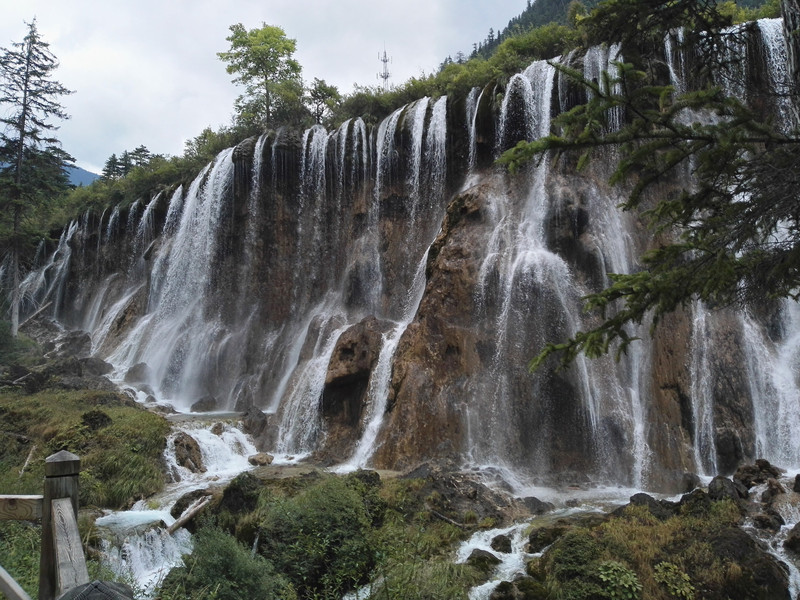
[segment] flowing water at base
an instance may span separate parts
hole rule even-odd
[[[192,551],[192,536],[186,529],[180,528],[171,533],[168,529],[177,521],[170,513],[177,500],[189,492],[211,486],[222,486],[239,474],[253,468],[246,459],[257,452],[250,438],[232,423],[215,420],[213,415],[203,415],[204,421],[185,420],[175,423],[164,454],[167,470],[176,481],[167,485],[159,495],[138,502],[129,510],[108,513],[95,522],[102,536],[103,563],[117,575],[133,586],[139,596],[150,597],[171,569],[182,564],[182,556]],[[180,434],[189,435],[197,441],[201,451],[205,473],[194,473],[179,464],[175,454],[175,438]],[[198,505],[198,501],[186,508],[185,513]]]

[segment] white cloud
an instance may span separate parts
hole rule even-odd
[[[239,93],[215,53],[226,50],[230,24],[241,23],[248,28],[260,27],[262,22],[283,27],[288,36],[297,40],[297,55],[307,82],[317,77],[338,86],[343,93],[351,91],[354,84],[372,86],[380,84],[376,76],[382,67],[377,54],[385,48],[391,58],[392,83],[399,84],[413,76],[434,72],[445,56],[471,51],[472,43],[484,39],[490,27],[498,31],[525,8],[526,0],[307,0],[102,0],[0,0],[0,47],[22,39],[27,30],[23,22],[36,17],[40,33],[60,62],[54,78],[77,92],[61,100],[72,118],[62,123],[58,138],[83,168],[99,171],[107,157],[142,144],[157,153],[182,154],[184,141],[197,135],[205,127],[230,123],[234,97]]]

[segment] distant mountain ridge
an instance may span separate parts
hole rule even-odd
[[[70,166],[66,168],[68,175],[70,184],[76,186],[84,186],[90,184],[101,176],[76,166]]]

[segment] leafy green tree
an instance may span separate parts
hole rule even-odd
[[[2,229],[2,241],[8,254],[8,275],[11,291],[10,295],[12,336],[16,337],[19,325],[21,269],[20,264],[22,254],[36,233],[32,217],[36,211],[46,210],[47,202],[68,189],[68,179],[64,167],[74,160],[61,149],[58,140],[49,133],[58,128],[48,120],[69,118],[56,99],[72,92],[51,78],[58,62],[38,33],[35,20],[28,25],[28,32],[22,42],[13,43],[11,48],[0,48],[0,105],[3,109],[0,119],[3,129],[0,133],[0,217]]]
[[[262,28],[247,30],[241,23],[230,26],[231,35],[225,39],[231,43],[229,51],[216,54],[227,65],[226,69],[229,74],[235,75],[233,82],[244,85],[245,91],[236,101],[237,114],[242,116],[246,122],[258,122],[264,127],[274,122],[275,113],[277,108],[285,108],[287,103],[293,106],[301,104],[302,91],[297,94],[298,87],[302,90],[301,73],[301,66],[293,57],[296,50],[296,40],[288,38],[283,28],[262,24]]]
[[[774,298],[800,298],[800,136],[795,126],[790,132],[769,114],[747,106],[742,99],[728,96],[709,76],[732,68],[711,50],[722,46],[729,22],[713,1],[608,0],[580,23],[592,43],[605,39],[621,43],[625,63],[619,65],[619,75],[608,86],[584,80],[579,73],[567,70],[568,74],[593,91],[590,101],[556,118],[556,134],[531,143],[521,143],[502,158],[512,168],[546,152],[579,156],[578,165],[584,165],[598,148],[617,147],[620,156],[611,183],[627,183],[632,191],[622,208],[642,214],[662,243],[641,257],[642,269],[635,273],[613,275],[610,287],[587,297],[586,308],[600,316],[601,324],[562,343],[550,343],[531,365],[540,366],[551,354],[559,354],[566,364],[581,352],[592,358],[604,354],[615,343],[622,352],[633,342],[626,326],[648,320],[654,328],[663,316],[699,298],[711,306],[742,305]],[[680,94],[664,82],[650,57],[663,43],[664,32],[685,25],[687,47],[706,49],[695,54],[703,61],[695,72],[695,90]],[[625,111],[626,121],[620,129],[609,128],[607,117],[612,109]],[[777,94],[798,107],[798,88],[789,86]],[[767,105],[776,98],[761,98],[752,106]]]
[[[314,81],[308,92],[308,99],[311,106],[311,113],[316,123],[322,123],[324,117],[329,114],[341,100],[341,96],[336,86],[329,85],[323,80],[314,77]]]

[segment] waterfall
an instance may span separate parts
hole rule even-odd
[[[94,216],[88,213],[63,231],[57,250],[24,280],[25,297],[39,304],[53,299],[60,320],[91,332],[93,352],[114,364],[118,382],[132,366],[144,362],[149,368],[148,380],[129,384],[137,394],[187,411],[199,399],[214,399],[218,411],[256,407],[269,414],[269,430],[259,442],[283,459],[309,457],[337,463],[343,468],[409,466],[426,459],[454,458],[467,466],[498,470],[519,484],[613,483],[644,488],[668,488],[684,470],[716,474],[725,399],[714,395],[723,352],[710,341],[720,325],[715,308],[697,302],[685,319],[684,346],[664,354],[670,335],[653,345],[646,330],[629,325],[627,335],[641,340],[618,360],[578,358],[568,370],[528,373],[527,364],[547,342],[562,340],[597,324],[581,311],[583,297],[611,283],[611,275],[639,270],[638,257],[654,243],[635,216],[618,211],[625,194],[605,184],[617,155],[607,148],[580,174],[551,155],[513,176],[483,163],[521,140],[536,140],[551,133],[551,118],[584,97],[553,64],[562,64],[603,86],[616,75],[619,45],[596,47],[530,65],[503,84],[471,89],[465,98],[425,97],[398,108],[377,124],[354,117],[330,132],[319,124],[301,132],[280,128],[221,152],[191,183]],[[783,466],[800,464],[800,452],[789,433],[796,430],[797,308],[788,301],[769,324],[758,310],[733,315],[742,337],[742,390],[753,407],[754,423],[741,437],[744,454],[757,453]],[[729,72],[716,81],[739,98],[753,97],[740,57],[765,65],[764,79],[778,90],[787,76],[779,21],[764,20],[753,26],[731,29],[722,55],[730,59]],[[376,324],[362,350],[370,360],[342,376],[359,379],[347,399],[353,422],[337,423],[325,412],[337,360],[337,343],[368,321]],[[664,38],[665,64],[676,92],[689,90],[690,50],[680,30]],[[661,377],[670,377],[681,405],[666,415]],[[607,115],[606,128],[618,128],[625,115],[616,109]],[[445,430],[454,432],[441,444],[423,438]],[[681,376],[659,364],[669,360],[680,363]],[[784,118],[781,98],[765,105]],[[410,407],[419,412],[419,423],[407,423]],[[666,443],[664,431],[679,432]]]

